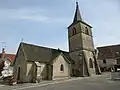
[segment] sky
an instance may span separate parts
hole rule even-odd
[[[67,28],[72,22],[74,16],[75,10],[75,0],[0,0],[0,50],[4,47],[6,48],[6,52],[9,53],[16,53],[17,50],[19,45],[22,40],[27,43],[43,46],[53,48],[61,48],[59,49],[68,51],[68,32]],[[99,46],[103,46],[116,44],[120,44],[120,0],[77,0],[79,2],[79,7],[83,20],[92,26],[93,37],[94,41],[95,47]]]

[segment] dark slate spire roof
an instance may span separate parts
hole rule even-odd
[[[76,9],[74,17],[73,23],[77,21],[82,21],[82,19],[79,8],[78,2],[76,2]]]

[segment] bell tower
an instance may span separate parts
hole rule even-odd
[[[72,73],[76,76],[89,76],[95,74],[95,67],[93,54],[94,50],[94,46],[92,32],[92,27],[90,25],[83,21],[83,20],[80,13],[78,2],[76,2],[76,8],[74,18],[72,23],[68,28],[68,33],[69,49],[69,54],[71,58],[71,59],[75,61],[75,65],[72,66]]]

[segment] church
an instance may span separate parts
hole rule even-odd
[[[14,63],[13,68],[14,77],[20,82],[33,82],[36,80],[38,81],[42,79],[47,80],[54,80],[58,79],[69,78],[73,76],[78,77],[92,76],[93,75],[100,74],[100,72],[99,65],[98,67],[96,56],[97,58],[97,52],[94,47],[93,37],[92,32],[92,26],[91,26],[85,22],[84,21],[80,13],[78,2],[76,2],[76,8],[74,18],[72,23],[69,27],[68,25],[68,34],[69,48],[69,52],[60,50],[61,49],[55,49],[47,47],[39,46],[31,44],[25,43],[26,42],[21,42],[18,49]]]

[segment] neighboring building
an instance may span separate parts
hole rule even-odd
[[[4,65],[4,60],[2,59],[0,59],[0,75],[1,77],[1,73],[3,69]]]
[[[12,65],[15,59],[15,54],[13,54],[5,53],[5,49],[3,47],[2,52],[1,54],[0,52],[0,59],[2,59],[6,58],[10,60],[10,61]]]
[[[68,56],[68,52],[66,52],[59,50],[49,48],[45,47],[38,46],[25,43],[21,43],[17,52],[16,57],[14,64],[14,77],[20,82],[31,82],[35,80],[42,79],[53,80],[55,79],[68,78],[70,77],[71,71],[70,72],[71,65],[73,62]]]
[[[89,76],[97,74],[100,74],[100,71],[99,66],[98,66],[94,47],[93,38],[91,26],[83,21],[79,10],[78,2],[76,2],[76,9],[74,18],[73,22],[68,28],[68,34],[69,48],[69,52],[53,49],[45,47],[38,46],[25,43],[21,42],[18,50],[14,64],[14,76],[18,81],[23,82],[31,82],[35,79],[41,78],[42,79],[48,79],[50,80],[68,77],[73,76]]]
[[[120,44],[116,45],[112,45],[108,46],[98,47],[97,48],[99,52],[98,57],[98,62],[100,66],[100,68],[106,70],[110,70],[113,66],[115,64],[120,64]]]
[[[2,69],[3,70],[5,58],[5,51],[3,47],[2,52],[0,55],[0,76],[1,74]]]
[[[1,73],[4,69],[8,69],[8,66],[10,70],[12,70],[12,66],[15,59],[15,54],[7,54],[5,53],[5,49],[3,47],[2,52],[1,54],[0,52],[0,75]]]
[[[4,66],[2,71],[1,72],[1,76],[4,78],[9,76],[13,76],[13,67],[10,60],[7,58],[5,58],[4,61]]]

